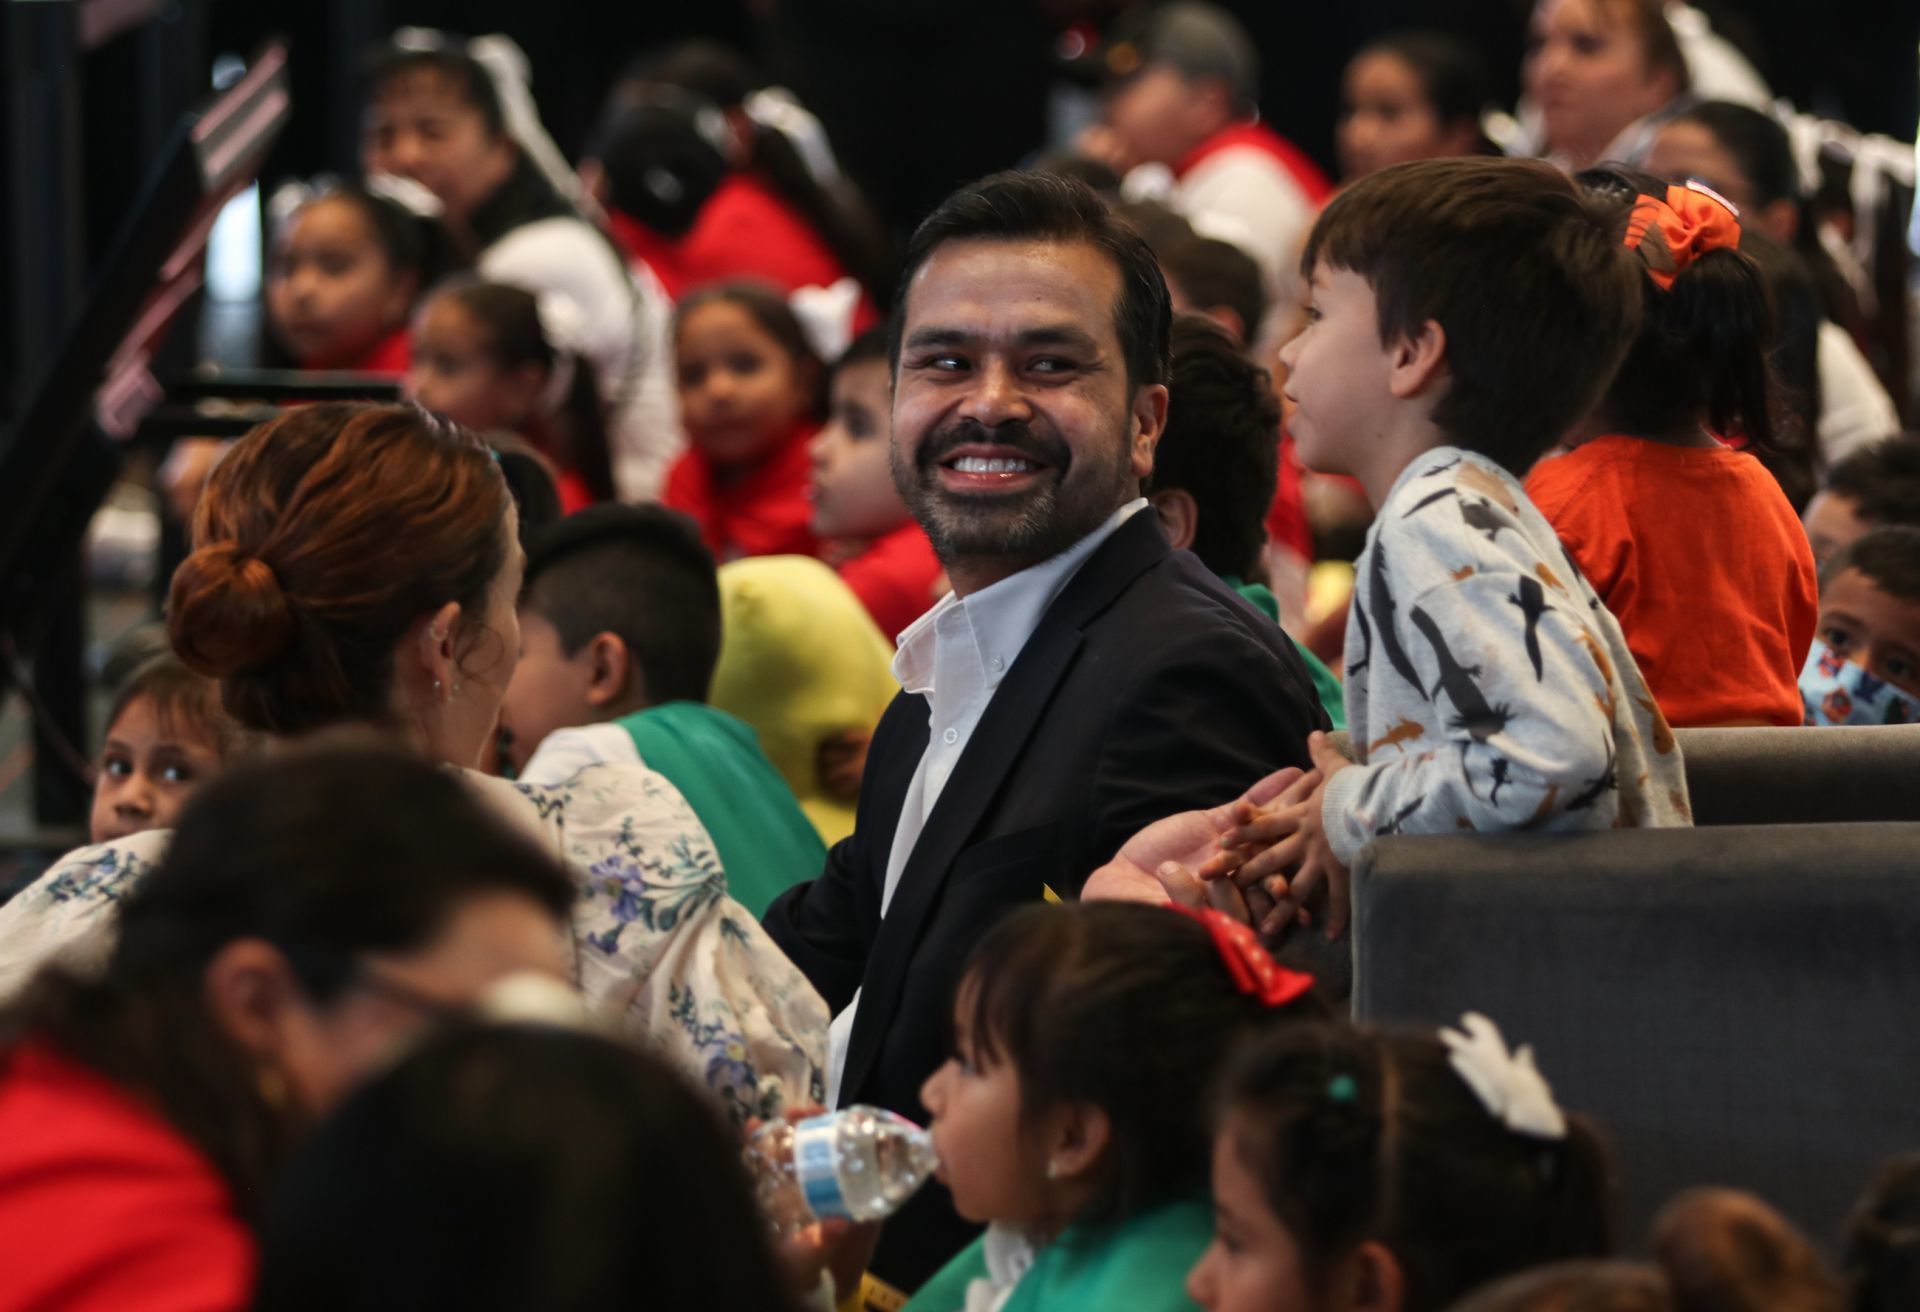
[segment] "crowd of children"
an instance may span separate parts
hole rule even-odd
[[[949,294],[946,322],[907,338],[905,302],[950,246],[900,266],[814,118],[730,51],[697,43],[638,60],[616,84],[577,177],[539,127],[512,43],[403,30],[370,68],[362,181],[293,189],[274,209],[263,301],[274,362],[400,383],[407,403],[305,405],[171,467],[195,548],[170,581],[167,647],[120,662],[95,772],[90,841],[0,907],[0,1306],[57,1309],[689,1306],[991,1312],[1204,1308],[1212,1312],[1882,1312],[1920,1298],[1920,1163],[1892,1162],[1854,1214],[1841,1267],[1758,1197],[1708,1189],[1674,1199],[1643,1244],[1619,1233],[1606,1128],[1561,1107],[1531,1051],[1473,1012],[1439,1029],[1348,1021],[1344,973],[1295,969],[1348,931],[1361,852],[1383,836],[1687,827],[1693,814],[1678,728],[1920,725],[1920,434],[1898,435],[1894,367],[1774,116],[1699,93],[1728,83],[1656,0],[1538,0],[1522,112],[1497,159],[1475,52],[1430,32],[1372,42],[1346,67],[1338,132],[1339,189],[1258,114],[1260,60],[1224,10],[1171,0],[1107,49],[1101,113],[1047,169],[963,186],[976,215],[1017,208],[1030,185],[1123,231],[1083,257],[1147,263],[1109,315],[1127,359],[1102,358],[1076,323],[1020,329],[1020,376],[988,349],[1004,287]],[[1007,667],[965,567],[947,487],[1086,490],[1102,478],[1127,490],[1106,535],[1138,514],[1238,625],[1312,676],[1298,761],[1209,810],[1127,817],[1132,838],[1072,896],[1040,884],[954,950],[947,1055],[916,1095],[951,1208],[980,1233],[915,1290],[871,1277],[872,1225],[769,1231],[740,1150],[756,1121],[816,1112],[847,1058],[839,1022],[763,916],[876,818],[875,792],[942,787],[866,766],[877,725],[938,740],[892,647],[954,624],[980,677],[958,719],[1012,736],[1032,727],[983,716]],[[895,433],[903,348],[924,397],[974,372],[936,469]],[[1097,376],[1125,372],[1132,403],[1119,467],[1071,429]],[[917,841],[956,813],[935,799],[897,830],[872,890],[883,917]],[[1004,881],[1019,852],[1064,841],[1043,825],[953,878]],[[1347,581],[1307,569],[1344,530],[1358,539]],[[1040,625],[1085,555],[1059,577],[1021,604]],[[1010,542],[1047,536],[1011,510],[991,526]],[[847,935],[874,943],[876,918],[846,906]],[[1196,738],[1210,726],[1177,704],[1156,709]],[[1069,243],[1018,239],[1037,270]]]

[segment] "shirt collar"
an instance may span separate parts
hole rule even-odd
[[[1148,504],[1145,498],[1136,498],[1115,511],[1104,523],[1059,554],[999,581],[963,599],[951,592],[900,635],[891,670],[905,691],[925,695],[934,687],[935,656],[942,634],[971,633],[989,689],[996,687],[1002,675],[1009,669],[1057,595],[1085,561],[1125,522]],[[941,621],[955,611],[961,612],[955,620]]]

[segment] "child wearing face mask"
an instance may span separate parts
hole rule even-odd
[[[1026,908],[1007,918],[979,944],[955,999],[953,1055],[921,1089],[944,1181],[961,1216],[988,1226],[986,1234],[931,1279],[907,1305],[909,1312],[1021,1312],[1124,1307],[1137,1312],[1187,1307],[1181,1276],[1207,1242],[1205,1097],[1215,1072],[1237,1043],[1259,1033],[1308,1026],[1326,1014],[1309,977],[1277,966],[1247,928],[1216,912],[1097,902]]]
[[[691,445],[670,470],[662,502],[694,517],[708,546],[722,562],[755,555],[820,554],[807,493],[812,482],[809,447],[820,420],[824,366],[784,297],[757,284],[731,283],[696,292],[680,304],[674,341],[681,416]]]
[[[172,828],[182,807],[198,788],[220,770],[238,746],[239,730],[221,709],[218,684],[187,669],[170,652],[148,658],[127,678],[112,707],[97,769],[90,823],[90,842],[103,843],[148,830]]]
[[[1511,1054],[1492,1021],[1468,1014],[1458,1030],[1399,1035],[1345,1026],[1292,1027],[1248,1047],[1231,1072],[1213,1149],[1214,1241],[1189,1276],[1188,1291],[1207,1312],[1438,1312],[1489,1280],[1557,1260],[1606,1257],[1611,1247],[1605,1151],[1589,1127],[1560,1110],[1525,1045]]]
[[[272,339],[301,370],[337,370],[399,377],[409,364],[409,317],[421,288],[444,263],[436,251],[430,224],[391,199],[348,184],[323,189],[298,203],[281,222],[271,250],[266,281],[266,306]]]
[[[813,530],[824,542],[823,557],[857,595],[885,636],[893,638],[920,617],[938,599],[944,574],[928,538],[911,515],[894,482],[891,470],[891,378],[886,330],[875,327],[854,340],[836,365],[829,389],[829,419],[811,443]]]
[[[1823,571],[1817,634],[1798,680],[1808,725],[1920,724],[1920,528],[1902,526],[1877,529],[1856,540],[1833,557]]]
[[[415,332],[414,362],[407,376],[407,393],[419,404],[478,432],[507,431],[522,437],[554,466],[562,512],[569,513],[616,496],[603,406],[593,366],[578,346],[580,316],[571,303],[554,293],[538,296],[519,287],[464,277],[439,287],[422,307]]]

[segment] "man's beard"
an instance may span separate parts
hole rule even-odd
[[[1076,477],[1072,451],[1056,434],[1036,432],[1028,423],[1012,422],[989,428],[972,420],[963,420],[931,432],[907,464],[896,443],[890,456],[894,481],[914,517],[927,534],[943,564],[950,569],[964,562],[991,561],[1016,571],[1052,558],[1090,533],[1138,493],[1139,480],[1132,470],[1127,441],[1116,440],[1111,461],[1092,455]],[[939,463],[960,447],[987,444],[1021,454],[1041,467],[1043,475],[1026,488],[998,492],[953,493],[939,481]]]

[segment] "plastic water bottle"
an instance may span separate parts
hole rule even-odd
[[[882,1219],[897,1210],[933,1173],[938,1163],[929,1132],[892,1112],[868,1106],[856,1106],[797,1122],[775,1121],[760,1128],[745,1154],[764,1210],[777,1231],[788,1234],[815,1222],[835,1218],[861,1222]]]

